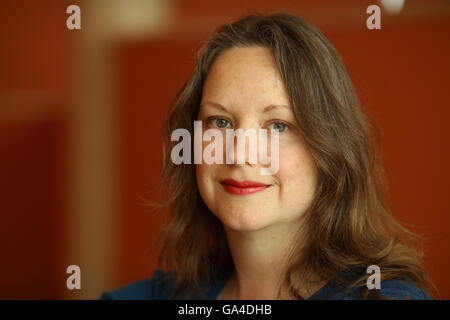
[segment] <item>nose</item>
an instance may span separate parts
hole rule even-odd
[[[246,165],[255,166],[258,162],[258,130],[254,128],[238,128],[234,130],[232,129],[226,130],[225,144],[226,150],[226,163],[235,165],[239,166]]]

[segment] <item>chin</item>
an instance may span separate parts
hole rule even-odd
[[[223,212],[219,213],[219,218],[225,227],[232,230],[245,232],[246,231],[255,231],[263,229],[267,227],[271,224],[266,214],[261,211],[253,210],[229,210],[231,211]]]

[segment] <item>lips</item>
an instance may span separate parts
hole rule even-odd
[[[225,179],[221,181],[220,182],[225,189],[227,191],[232,194],[237,195],[246,195],[251,194],[262,191],[271,186],[271,185],[248,180],[242,181],[238,181],[231,179]]]

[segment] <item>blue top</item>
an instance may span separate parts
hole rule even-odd
[[[167,274],[161,268],[154,271],[152,278],[143,279],[124,286],[115,290],[103,292],[99,299],[106,300],[168,300],[173,286],[173,282],[164,276]],[[426,293],[416,286],[400,279],[389,279],[381,282],[380,294],[386,298],[404,300],[432,300]],[[356,289],[352,289],[347,295],[332,282],[330,282],[324,286],[308,298],[308,300],[359,300],[361,298]],[[225,285],[230,274],[228,273],[222,275],[211,281],[210,285],[202,287],[207,294],[206,299],[211,300],[215,300]],[[205,297],[194,297],[191,299],[205,299]]]

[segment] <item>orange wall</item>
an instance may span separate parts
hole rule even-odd
[[[65,12],[68,1],[55,1],[51,0],[33,1],[0,1],[0,220],[0,299],[35,299],[62,298],[65,287],[65,276],[64,255],[66,251],[64,233],[66,190],[65,170],[66,156],[66,127],[69,84],[68,74],[71,38],[65,27]]]
[[[161,132],[168,104],[189,73],[193,62],[193,42],[177,42],[172,39],[163,38],[147,43],[142,43],[122,46],[117,52],[118,71],[119,135],[120,205],[120,236],[121,250],[118,258],[120,267],[119,282],[123,284],[147,275],[156,266],[155,251],[151,249],[150,244],[161,226],[162,216],[161,211],[152,211],[142,203],[146,200],[161,200],[158,190],[162,168],[162,143]]]
[[[450,276],[447,271],[450,270],[450,203],[447,197],[450,187],[450,171],[448,167],[450,160],[450,128],[448,124],[450,117],[450,97],[448,93],[450,83],[450,21],[438,23],[410,23],[386,28],[379,32],[354,31],[346,33],[330,32],[329,35],[345,60],[364,106],[380,127],[382,154],[389,181],[393,213],[398,219],[425,238],[425,264],[443,298],[450,299]]]

